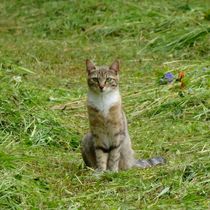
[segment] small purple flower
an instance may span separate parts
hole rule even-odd
[[[167,72],[166,74],[165,72],[164,79],[169,83],[171,83],[174,79],[175,78],[173,74],[171,72]]]
[[[207,68],[205,67],[202,68],[203,71],[207,71]]]
[[[188,91],[191,95],[193,93],[193,89],[191,88],[189,88]]]

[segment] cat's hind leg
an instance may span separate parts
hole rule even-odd
[[[84,161],[87,166],[95,169],[97,167],[96,160],[96,156],[94,144],[93,137],[91,133],[87,133],[89,134],[86,134],[82,140],[81,148],[82,156]]]
[[[134,152],[131,147],[131,143],[129,137],[126,138],[128,139],[125,139],[121,146],[120,156],[119,167],[122,170],[126,170],[132,168],[135,162],[134,153]]]

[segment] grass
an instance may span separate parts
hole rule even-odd
[[[112,1],[108,0],[99,2],[92,0],[85,1],[3,0],[0,4],[0,151],[0,209],[197,209],[210,209],[210,186],[210,142],[210,126],[209,122],[210,116],[210,31],[209,12],[210,6],[208,0],[170,1]],[[145,158],[160,154],[168,160],[165,166],[143,170],[134,169],[117,173],[108,172],[100,176],[95,176],[93,171],[84,167],[79,148],[80,140],[88,130],[88,123],[85,105],[85,100],[87,88],[84,62],[85,58],[91,58],[99,64],[109,64],[117,57],[121,62],[121,90],[124,107],[128,119],[130,133],[137,158]],[[159,81],[166,72],[171,72],[177,76],[180,71],[185,71],[184,79],[185,87],[181,90],[179,82],[161,85]]]

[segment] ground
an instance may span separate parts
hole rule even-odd
[[[170,1],[165,0],[155,1],[150,0],[136,1],[101,1],[91,0],[85,1],[25,0],[1,0],[0,5],[0,198],[0,209],[165,209],[210,209],[210,203],[210,131],[210,35],[210,5],[208,0]],[[80,140],[88,130],[88,124],[85,101],[87,91],[85,65],[85,58],[90,58],[99,65],[112,63],[114,59],[119,59],[121,64],[121,81],[120,86],[124,109],[128,119],[130,135],[137,158],[145,158],[160,155],[167,159],[166,165],[143,170],[137,169],[115,173],[108,172],[98,176],[90,169],[85,168],[80,153]],[[175,77],[170,83],[167,76],[169,72]],[[181,81],[175,81],[179,74],[185,75]]]

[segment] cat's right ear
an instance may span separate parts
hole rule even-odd
[[[92,73],[90,72],[96,69],[95,65],[88,59],[86,59],[86,69],[88,74]]]
[[[119,61],[117,60],[115,60],[110,67],[110,69],[116,71],[114,72],[118,73],[120,69],[119,68]]]

